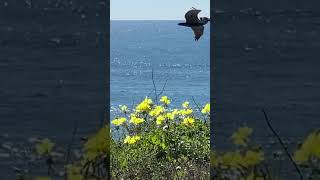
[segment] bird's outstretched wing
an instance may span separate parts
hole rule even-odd
[[[195,27],[191,27],[193,31],[195,36],[195,40],[198,41],[203,34],[204,30],[204,26],[193,26]]]
[[[186,23],[191,24],[195,24],[199,22],[200,21],[198,17],[198,15],[201,11],[202,10],[193,9],[191,10],[189,10],[185,15]]]

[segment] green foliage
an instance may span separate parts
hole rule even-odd
[[[311,179],[320,179],[320,130],[313,132],[306,138],[302,144],[295,152],[293,157],[294,159],[300,166],[308,176]]]
[[[250,144],[248,143],[250,142],[249,137],[253,131],[250,127],[240,127],[232,134],[231,138],[236,148],[235,150],[226,152],[211,152],[211,166],[213,170],[215,179],[231,179],[252,180],[250,179],[262,180],[271,179],[272,176],[268,173],[266,168],[264,164],[265,158],[264,152],[262,150],[258,145]]]
[[[36,143],[36,150],[39,155],[45,155],[50,153],[53,148],[55,144],[50,140],[46,138],[46,139],[41,140],[37,145]]]
[[[102,156],[108,153],[109,151],[109,149],[108,136],[107,136],[109,128],[106,126],[102,128],[97,132],[97,133],[90,138],[88,140],[84,145],[85,159],[88,160],[93,160],[98,157],[102,155]]]
[[[146,98],[130,112],[127,110],[122,112],[123,114],[111,122],[115,125],[112,132],[113,138],[111,144],[111,157],[112,177],[116,179],[161,179],[165,177],[172,179],[184,179],[188,177],[193,177],[197,179],[208,179],[210,162],[209,156],[210,150],[210,132],[208,120],[209,116],[208,105],[204,106],[207,108],[203,112],[207,119],[201,119],[194,114],[194,111],[187,102],[183,103],[182,109],[169,109],[169,105],[171,101],[166,95],[160,99],[161,105],[156,105],[151,99]],[[128,138],[140,137],[128,144]],[[124,121],[120,124],[118,123],[121,118],[131,119],[128,121]],[[135,120],[140,118],[140,121]]]

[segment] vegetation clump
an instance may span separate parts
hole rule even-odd
[[[261,145],[254,143],[251,139],[253,129],[245,126],[237,129],[231,134],[230,139],[234,148],[227,151],[210,150],[210,104],[197,105],[193,108],[188,101],[184,102],[177,108],[171,108],[171,99],[164,95],[157,102],[147,97],[130,110],[125,104],[119,107],[119,113],[111,122],[111,128],[106,125],[85,140],[80,149],[73,149],[70,145],[65,151],[50,139],[44,139],[30,138],[30,144],[16,147],[11,143],[3,143],[2,147],[8,155],[1,153],[18,161],[24,161],[27,166],[21,167],[15,166],[14,169],[17,174],[17,179],[24,180],[30,179],[43,180],[59,179],[72,180],[95,180],[118,179],[210,179],[210,172],[213,179],[222,180],[280,180],[283,175],[280,171],[271,171],[275,161],[271,157],[269,151],[264,151]],[[320,131],[314,131],[294,150],[282,147],[298,172],[290,172],[294,176],[299,174],[301,178],[320,179]],[[275,134],[282,146],[281,138]],[[280,158],[278,162],[286,159]],[[285,165],[290,165],[289,161]]]
[[[162,96],[159,102],[153,102],[153,100],[147,97],[132,110],[128,110],[127,106],[120,106],[121,113],[111,122],[113,125],[112,131],[111,152],[111,166],[112,178],[117,179],[162,179],[166,177],[173,179],[208,179],[210,170],[210,129],[209,124],[210,104],[207,104],[197,110],[192,109],[189,102],[184,102],[180,108],[170,108],[171,100],[166,96]]]

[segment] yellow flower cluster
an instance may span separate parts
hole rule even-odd
[[[301,147],[294,153],[294,159],[297,163],[301,164],[305,163],[313,158],[317,158],[320,159],[320,132],[314,132],[310,134],[303,143]]]
[[[141,138],[141,137],[136,135],[134,136],[128,136],[124,139],[124,143],[127,144],[133,144],[140,140]]]
[[[159,115],[156,119],[156,123],[157,125],[161,125],[166,118],[167,117],[163,115]]]
[[[182,123],[186,125],[190,125],[194,124],[195,121],[194,118],[190,117],[186,117],[186,119],[185,117]]]
[[[156,123],[157,125],[161,125],[166,119],[170,120],[174,120],[175,116],[180,113],[179,112],[176,108],[175,110],[174,110],[171,112],[169,112],[165,114],[158,115],[158,117],[156,119]],[[161,111],[164,112],[164,111],[165,110]]]
[[[193,110],[191,109],[183,109],[179,111],[179,114],[184,115],[184,116],[192,114]]]
[[[123,118],[118,118],[114,119],[111,123],[117,126],[119,126],[123,124],[126,120],[126,118],[122,117]]]
[[[159,99],[164,104],[160,105],[155,105],[151,99],[147,97],[141,102],[140,102],[129,116],[126,112],[129,112],[128,107],[124,105],[119,106],[120,110],[128,116],[129,122],[135,125],[138,125],[144,122],[149,121],[145,124],[155,123],[155,125],[160,126],[166,123],[180,123],[189,126],[194,124],[196,120],[192,115],[193,111],[190,106],[188,101],[184,101],[182,105],[183,109],[175,109],[171,110],[167,108],[171,101],[167,96],[164,96]],[[128,120],[124,117],[115,118],[111,123],[117,126],[126,125],[126,129],[132,127],[128,124],[124,123]],[[129,144],[133,144],[139,140],[140,140],[140,136],[128,136],[124,138],[124,143]],[[210,104],[208,104],[204,107],[204,111],[206,114],[209,108],[210,111]]]
[[[175,116],[179,114],[179,110],[177,109],[173,109],[172,114],[173,115]]]
[[[189,107],[189,103],[190,102],[186,101],[182,104],[183,108],[188,108]]]
[[[175,118],[175,114],[172,112],[170,112],[166,114],[166,118],[172,120]]]
[[[243,127],[239,128],[236,132],[235,131],[231,137],[233,141],[234,144],[237,145],[242,146],[246,146],[248,141],[248,139],[251,134],[253,130],[250,128],[246,127]]]
[[[174,113],[184,116],[184,118],[182,122],[185,125],[189,125],[187,126],[194,124],[195,121],[194,118],[189,116],[190,115],[193,113],[193,110],[190,108],[189,103],[190,102],[186,101],[182,104],[182,106],[184,109],[174,111],[176,112]]]
[[[120,108],[121,112],[126,113],[128,111],[128,107],[125,105],[121,105]]]
[[[151,110],[153,102],[152,101],[150,98],[146,97],[138,106],[137,104],[136,111],[137,112],[149,112]]]
[[[201,111],[203,114],[210,114],[210,105],[208,102],[208,105],[207,103]]]
[[[154,109],[149,112],[149,115],[153,117],[159,116],[163,111],[164,113],[164,108],[161,106],[156,106]]]
[[[183,104],[182,102],[182,107],[185,109],[182,109],[176,112],[176,113],[181,115],[185,117],[184,118],[182,122],[185,125],[189,126],[193,124],[194,124],[195,120],[194,118],[189,116],[190,115],[194,112],[193,111],[190,107],[189,104],[191,104],[187,101],[186,100]]]
[[[130,124],[131,123],[132,123],[136,125],[137,125],[144,122],[145,120],[142,118],[137,117],[137,115],[135,114],[131,114]]]
[[[167,96],[163,96],[162,98],[161,96],[160,102],[162,102],[166,105],[169,105],[171,102],[170,98],[169,100]]]

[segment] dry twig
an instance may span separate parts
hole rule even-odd
[[[264,114],[265,120],[269,128],[278,140],[281,146],[285,152],[291,162],[295,168],[298,174],[299,174],[300,180],[303,180],[303,176],[301,171],[298,166],[294,161],[287,148],[278,134],[272,126],[267,115],[267,114],[263,108],[262,111]]]

